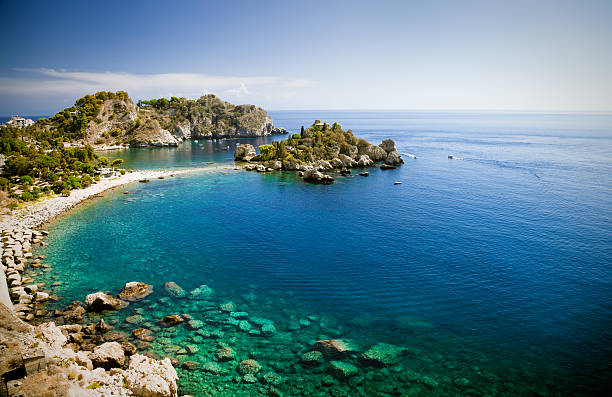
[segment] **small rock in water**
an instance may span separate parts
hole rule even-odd
[[[226,313],[233,312],[235,309],[235,304],[232,302],[226,302],[219,305],[219,309],[223,312],[228,312]]]
[[[235,359],[235,354],[234,350],[230,347],[221,347],[215,354],[216,358],[221,362],[228,361]]]
[[[208,299],[214,295],[214,290],[208,286],[206,285],[201,285],[189,293],[189,298],[192,299],[201,299],[203,300]]]
[[[274,334],[276,331],[276,329],[272,322],[268,323],[266,323],[262,325],[261,330],[262,333],[267,336]]]
[[[397,363],[400,359],[402,355],[406,352],[406,348],[401,347],[385,343],[378,343],[363,353],[360,357],[361,361],[367,364],[379,367],[389,366]]]
[[[349,377],[357,375],[358,371],[358,368],[352,364],[339,361],[331,361],[328,370],[334,377],[341,379],[345,379]]]
[[[257,383],[257,378],[252,374],[245,374],[242,379],[243,381],[243,382],[251,384],[256,383]]]
[[[306,366],[317,366],[323,363],[324,359],[323,354],[319,351],[312,351],[304,353],[301,357],[300,362],[301,363]]]
[[[119,298],[128,301],[132,302],[140,300],[151,294],[153,291],[153,286],[146,284],[147,283],[133,281],[126,283],[123,289],[118,295]]]
[[[325,357],[336,358],[345,356],[349,354],[354,353],[358,350],[352,343],[351,341],[338,339],[336,340],[321,340],[316,342],[313,349],[322,352]]]
[[[185,350],[190,354],[194,354],[198,352],[199,350],[198,346],[190,344],[191,345],[186,345]]]
[[[164,284],[164,289],[168,295],[175,299],[184,298],[186,297],[186,293],[184,289],[179,286],[179,285],[172,281],[171,281]]]
[[[192,330],[196,330],[202,328],[204,325],[203,321],[197,320],[189,320],[187,324],[188,328]]]
[[[230,315],[233,318],[239,319],[241,320],[248,319],[249,316],[248,313],[244,312],[231,312]]]
[[[246,332],[250,331],[252,326],[251,325],[248,321],[244,320],[241,320],[238,325],[238,329],[244,332]]]
[[[218,374],[222,372],[222,368],[218,363],[214,362],[210,361],[212,362],[206,362],[203,367],[203,371],[217,375]]]
[[[189,370],[194,370],[198,368],[199,368],[200,364],[199,362],[191,361],[186,361],[180,366],[184,369]]]
[[[175,326],[183,322],[184,322],[184,320],[181,316],[177,315],[167,315],[161,320],[160,324],[166,327],[170,327]]]
[[[240,363],[238,367],[238,371],[242,374],[254,374],[260,371],[261,370],[261,366],[256,360],[252,359],[248,359],[241,362]]]
[[[92,294],[87,295],[85,299],[85,303],[90,311],[99,312],[106,310],[113,310],[118,309],[122,306],[127,305],[122,303],[119,299],[113,297],[102,292],[97,292]]]

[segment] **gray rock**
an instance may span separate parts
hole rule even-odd
[[[256,156],[256,151],[253,145],[249,144],[242,144],[238,146],[237,145],[234,155],[235,160],[238,161],[249,161],[254,157]]]
[[[394,166],[398,166],[404,163],[404,162],[401,158],[400,154],[396,151],[394,150],[389,152],[386,159],[385,160],[385,164]]]
[[[90,355],[90,358],[94,367],[101,367],[107,369],[124,366],[125,360],[125,354],[120,344],[116,342],[108,342],[96,347]]]
[[[115,310],[120,308],[124,304],[118,299],[112,296],[106,294],[102,292],[97,292],[92,294],[87,295],[85,299],[85,303],[89,310],[96,312],[100,312],[104,310]]]
[[[391,139],[386,139],[382,141],[383,142],[379,145],[387,154],[389,153],[396,150],[396,146],[395,142]]]

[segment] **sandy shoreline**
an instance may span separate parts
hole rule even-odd
[[[108,190],[145,179],[156,179],[194,173],[211,172],[219,171],[225,169],[225,167],[194,168],[182,170],[144,170],[129,172],[125,174],[107,178],[103,178],[98,182],[86,188],[73,190],[70,195],[66,197],[57,195],[52,196],[33,203],[27,203],[22,207],[0,218],[0,231],[20,229],[33,229],[41,226],[51,221],[60,215],[79,204],[100,194]]]

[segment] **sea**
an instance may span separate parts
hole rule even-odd
[[[351,111],[272,111],[275,125],[295,133],[316,119],[338,123],[374,144],[391,137],[406,163],[394,170],[368,169],[369,176],[334,174],[334,185],[305,184],[294,172],[259,173],[233,169],[233,152],[238,143],[259,145],[286,138],[277,136],[250,139],[186,141],[177,148],[126,149],[101,153],[111,159],[122,158],[127,169],[209,168],[212,172],[187,174],[119,188],[83,205],[49,225],[49,245],[35,249],[52,266],[35,276],[62,299],[51,307],[61,309],[95,291],[118,293],[126,282],[139,281],[154,285],[153,294],[120,310],[101,315],[117,332],[109,338],[132,341],[141,353],[174,358],[179,376],[179,395],[261,396],[612,396],[612,113]],[[341,340],[346,352],[311,353],[322,340]],[[184,315],[185,323],[166,328],[158,321],[168,314]],[[163,286],[171,280],[185,291],[185,297],[174,298]],[[134,328],[149,328],[155,340],[140,340],[131,335]],[[219,349],[231,352],[228,362],[219,357]]]

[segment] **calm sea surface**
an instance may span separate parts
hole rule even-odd
[[[50,246],[38,249],[54,269],[38,277],[67,281],[54,291],[63,297],[58,308],[98,290],[117,292],[125,282],[137,280],[155,285],[154,295],[106,317],[119,330],[128,333],[138,326],[123,322],[126,316],[142,314],[144,325],[156,331],[156,341],[138,345],[142,350],[200,363],[214,362],[217,348],[230,345],[236,352],[236,360],[219,364],[219,372],[179,369],[181,393],[200,395],[267,395],[271,387],[287,395],[611,395],[612,381],[612,114],[562,114],[311,111],[271,111],[276,125],[295,132],[315,119],[337,122],[374,144],[393,137],[406,163],[397,170],[370,169],[370,177],[338,178],[330,187],[304,184],[292,172],[261,174],[229,170],[129,185],[87,205],[51,225]],[[262,144],[285,137],[259,139],[187,142],[178,148],[134,149],[106,153],[111,158],[120,157],[132,168],[215,167],[207,162],[232,164],[236,142]],[[329,369],[329,361],[313,368],[299,364],[301,355],[311,350],[316,339],[349,339],[361,353],[380,341],[402,347],[404,355],[383,368],[368,366],[355,356],[339,359],[346,376]],[[234,320],[216,308],[227,300],[249,315],[250,326],[257,331],[256,317],[273,321],[276,331],[271,337],[241,331]],[[172,280],[188,291],[206,283],[216,293],[208,299],[170,299],[161,284]],[[200,335],[184,326],[161,330],[155,324],[162,316],[185,313],[206,323]],[[262,365],[255,384],[246,383],[235,369],[238,362],[252,356]],[[190,355],[176,348],[196,344],[199,351]],[[217,340],[206,335],[223,331]]]

